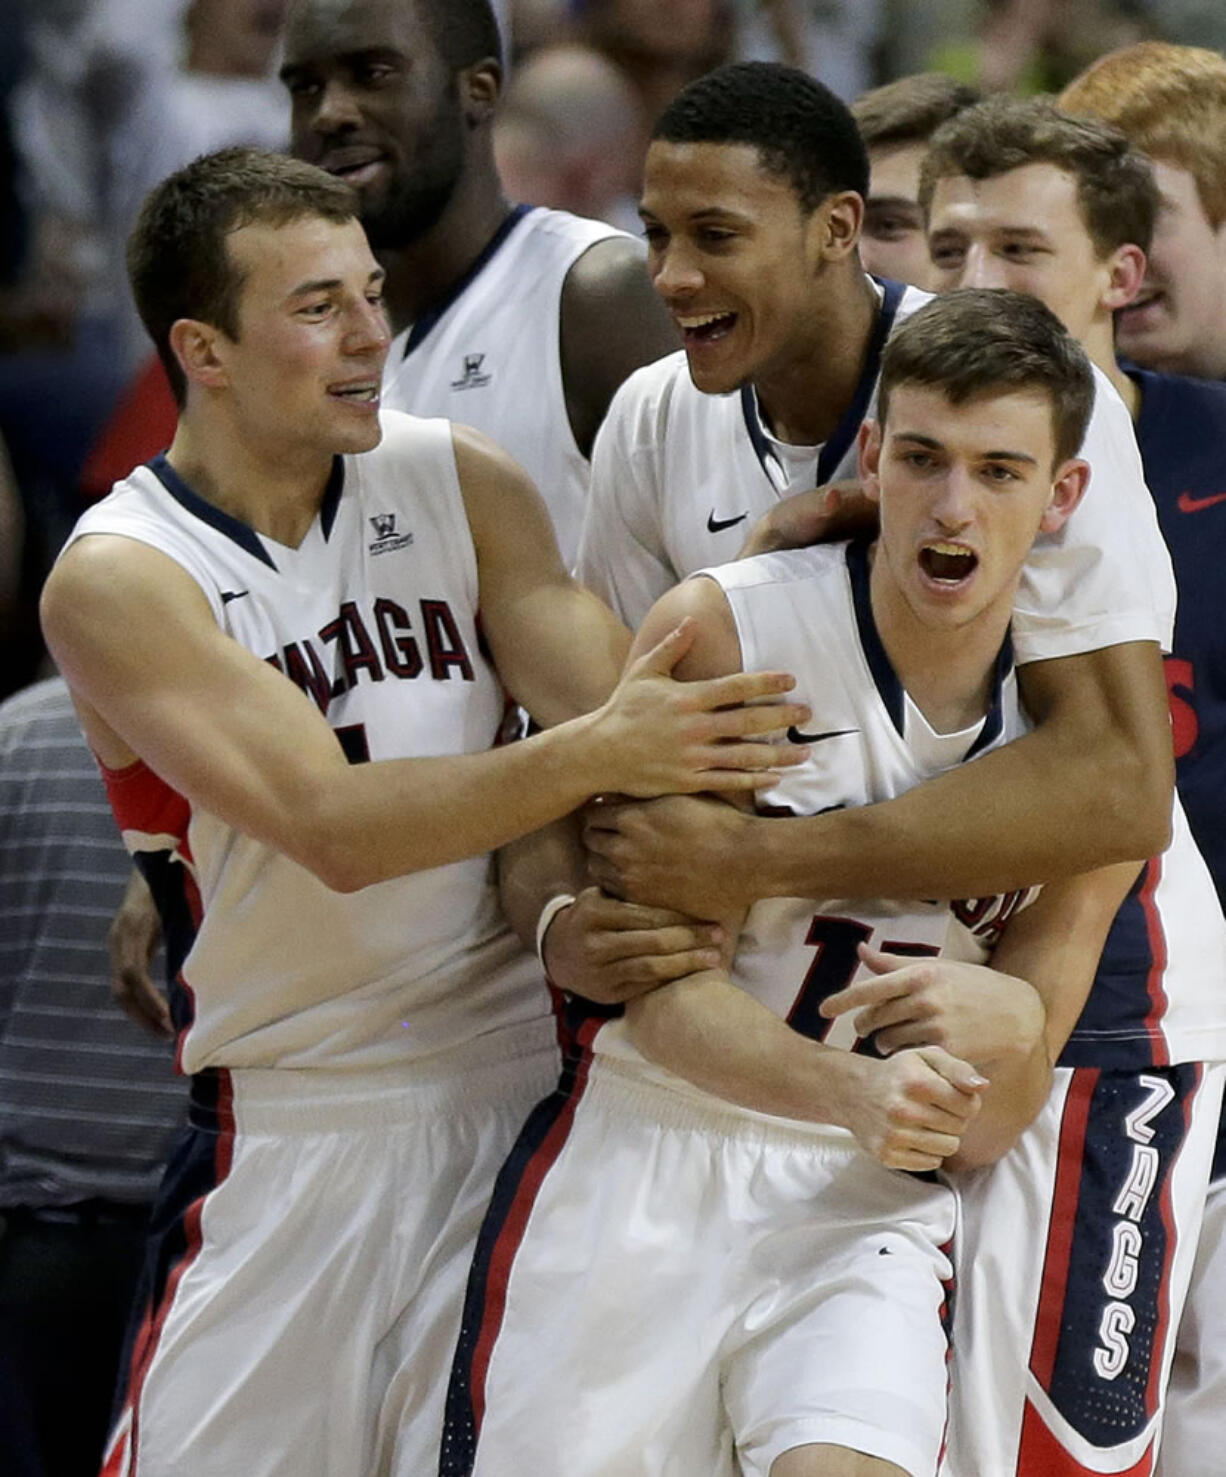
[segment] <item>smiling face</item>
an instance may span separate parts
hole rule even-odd
[[[961,287],[1006,288],[1032,295],[1046,304],[1077,340],[1084,342],[1096,320],[1103,316],[1113,283],[1111,258],[1100,258],[1083,216],[1074,175],[1052,163],[1031,163],[983,180],[951,175],[937,180],[930,205],[928,239],[939,292]]]
[[[241,277],[237,336],[232,339],[219,329],[207,329],[210,353],[206,370],[188,376],[223,392],[245,440],[291,463],[368,450],[379,444],[379,385],[390,336],[381,300],[383,275],[356,220],[338,224],[311,216],[280,225],[252,224],[234,231],[226,241],[227,254]]]
[[[954,405],[939,388],[903,382],[891,392],[885,426],[867,421],[861,432],[861,474],[867,494],[880,504],[881,530],[874,570],[874,599],[884,593],[884,609],[928,629],[957,630],[986,619],[1004,635],[1022,566],[1038,532],[1059,529],[1079,498],[1088,474],[1085,462],[1071,460],[1056,468],[1052,401],[1043,389],[1010,390]]]
[[[395,249],[411,243],[433,227],[450,200],[465,167],[467,129],[456,80],[442,60],[428,25],[409,0],[298,0],[290,14],[282,76],[291,96],[293,153],[352,184],[359,192],[363,224],[374,247]]]
[[[641,208],[652,281],[681,332],[693,383],[704,393],[721,393],[788,367],[789,363],[813,355],[811,312],[823,288],[819,245],[830,200],[806,213],[790,181],[763,169],[757,148],[747,144],[655,142],[647,152]]]
[[[1117,341],[1121,354],[1144,366],[1166,371],[1210,378],[1226,378],[1226,222],[1215,228],[1206,216],[1193,175],[1184,168],[1154,160],[1154,172],[1161,199],[1145,277],[1135,301],[1117,316]]]
[[[865,269],[876,276],[889,278],[929,290],[934,289],[934,273],[925,238],[923,214],[918,198],[920,167],[927,147],[925,142],[907,142],[869,147],[870,181],[859,253]]]

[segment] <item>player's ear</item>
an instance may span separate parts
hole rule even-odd
[[[1039,529],[1047,534],[1059,531],[1080,502],[1088,485],[1091,471],[1089,463],[1078,457],[1067,461],[1057,468],[1050,501],[1042,516]]]
[[[1146,266],[1146,257],[1141,248],[1135,244],[1125,243],[1114,250],[1107,260],[1108,274],[1108,284],[1101,298],[1102,307],[1113,312],[1128,305],[1135,297],[1141,286]]]
[[[487,57],[462,70],[458,77],[459,93],[465,119],[471,130],[491,123],[501,96],[503,82],[503,73],[501,65],[495,57]]]
[[[811,214],[809,227],[815,251],[819,260],[832,261],[845,259],[856,251],[864,219],[864,202],[862,197],[854,191],[844,191],[825,197]]]
[[[865,419],[859,428],[857,453],[858,477],[864,494],[871,502],[878,503],[880,494],[879,475],[879,466],[882,447],[882,424],[874,419]]]
[[[170,345],[189,383],[195,383],[217,389],[225,383],[225,367],[217,352],[219,330],[211,325],[193,319],[178,319],[172,326],[168,335]]]

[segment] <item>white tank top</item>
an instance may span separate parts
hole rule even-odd
[[[185,950],[180,980],[190,1000],[181,1040],[181,1067],[362,1067],[431,1056],[492,1033],[520,1028],[548,1037],[550,1005],[538,965],[511,933],[499,909],[489,855],[379,883],[354,894],[334,893],[303,867],[191,805],[140,763],[107,778],[124,840],[170,892],[169,931],[182,926],[190,936],[167,944]],[[117,533],[151,545],[175,559],[202,588],[223,631],[301,686],[324,712],[352,760],[480,752],[494,745],[506,702],[498,677],[480,650],[476,561],[446,423],[385,412],[383,444],[369,454],[339,458],[320,514],[297,549],[278,544],[211,506],[189,489],[163,460],[138,469],[81,519],[73,534]]]
[[[576,444],[567,413],[561,368],[560,309],[563,284],[574,262],[598,241],[626,235],[609,225],[560,211],[522,206],[512,213],[447,299],[400,334],[392,345],[384,378],[383,405],[422,416],[441,416],[477,428],[509,452],[526,470],[548,503],[566,566],[574,564],[588,487],[589,463]]]

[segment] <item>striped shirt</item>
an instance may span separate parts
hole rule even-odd
[[[0,1210],[7,1207],[51,1208],[95,1198],[138,1203],[152,1199],[173,1133],[185,1119],[186,1085],[174,1076],[170,1043],[158,1041],[126,1017],[111,998],[106,933],[131,871],[95,763],[83,739],[64,683],[57,678],[28,688],[0,705]]]

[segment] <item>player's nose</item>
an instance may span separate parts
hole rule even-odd
[[[980,244],[972,244],[967,251],[956,286],[966,288],[999,289],[1008,286],[1006,266],[997,255]]]

